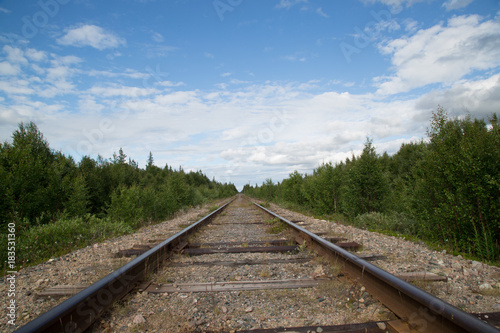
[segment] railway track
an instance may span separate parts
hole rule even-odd
[[[154,332],[225,331],[238,331],[287,327],[288,331],[411,332],[500,332],[493,327],[369,263],[348,251],[357,245],[326,235],[318,236],[238,195],[234,200],[164,241],[152,240],[150,244],[139,244],[116,255],[139,255],[135,259],[91,286],[82,290],[52,290],[53,293],[79,293],[19,329],[18,332],[78,332],[88,329],[92,332],[127,331],[133,317],[133,330]]]

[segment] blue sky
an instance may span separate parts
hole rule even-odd
[[[432,113],[441,104],[451,116],[471,115],[480,119],[500,110],[500,5],[498,1],[450,0],[446,1],[390,0],[319,1],[307,0],[162,0],[122,0],[118,1],[60,0],[21,1],[0,1],[0,141],[9,140],[19,122],[34,121],[54,149],[73,156],[77,162],[85,155],[109,158],[121,148],[143,168],[150,150],[158,166],[170,165],[188,170],[201,170],[220,181],[235,183],[240,190],[245,183],[261,184],[267,177],[279,182],[295,170],[307,174],[323,162],[337,162],[360,152],[367,137],[372,139],[378,152],[396,153],[402,143],[424,138]]]

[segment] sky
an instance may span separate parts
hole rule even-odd
[[[353,0],[349,1],[303,0],[22,0],[0,0],[0,142],[9,141],[21,122],[34,121],[53,149],[72,156],[78,163],[83,156],[111,158],[120,148],[143,168],[151,151],[156,166],[201,170],[211,179],[234,183],[240,191],[245,184],[260,184],[268,178],[277,183],[294,171],[309,173],[323,163],[336,163],[360,154],[367,139],[371,139],[378,153],[396,154],[402,144],[425,138],[432,114],[440,105],[453,117],[471,116],[486,119],[500,106],[500,2],[484,0]]]

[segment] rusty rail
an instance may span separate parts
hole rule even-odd
[[[365,286],[367,291],[408,324],[409,328],[415,329],[419,332],[447,332],[451,333],[466,332],[499,333],[496,328],[483,322],[475,317],[397,277],[324,239],[286,219],[274,213],[250,200],[255,205],[290,226],[298,242],[306,241],[308,246],[312,247],[322,255],[329,257],[331,261],[341,266],[342,271]]]
[[[82,332],[92,324],[107,309],[115,302],[127,294],[150,273],[159,270],[164,260],[168,258],[171,251],[179,244],[186,240],[187,236],[208,222],[234,200],[233,199],[218,209],[177,233],[107,276],[45,313],[15,331],[19,333],[32,332]]]
[[[413,329],[422,332],[500,332],[494,327],[398,278],[299,226],[255,203],[258,207],[290,226],[299,242],[306,242],[318,252],[341,266],[343,272],[360,281],[371,294],[378,299]],[[82,332],[92,324],[115,301],[126,295],[149,273],[156,271],[174,248],[185,241],[188,235],[209,221],[231,203],[234,199],[218,209],[184,229],[94,284],[20,328],[15,332]]]

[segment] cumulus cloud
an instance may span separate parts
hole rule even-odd
[[[1,49],[5,55],[5,61],[0,62],[0,75],[3,76],[3,80],[0,84],[0,90],[12,98],[19,98],[20,95],[37,95],[43,97],[50,98],[59,95],[70,93],[75,87],[70,78],[80,71],[76,66],[82,61],[79,57],[73,56],[60,56],[31,48],[22,48],[6,45]]]
[[[0,75],[16,75],[20,73],[20,67],[12,64],[6,61],[2,62],[0,62]]]
[[[25,54],[28,59],[35,62],[39,62],[47,60],[48,57],[46,52],[42,51],[40,51],[31,48],[26,50]]]
[[[468,5],[474,1],[475,0],[447,0],[449,1],[445,1],[442,6],[446,8],[447,11],[455,10],[463,8],[468,6]]]
[[[367,137],[373,138],[379,153],[396,151],[402,143],[424,136],[431,112],[436,109],[438,102],[448,109],[468,102],[472,111],[485,113],[500,102],[500,74],[474,81],[459,80],[438,92],[430,93],[417,99],[389,97],[370,93],[356,94],[344,91],[343,82],[315,80],[303,82],[245,82],[228,78],[237,88],[201,90],[190,89],[181,82],[160,80],[147,87],[142,84],[152,74],[126,68],[119,71],[84,71],[85,61],[75,56],[58,56],[33,50],[18,50],[5,49],[4,54],[17,55],[36,62],[39,71],[33,75],[32,64],[14,63],[13,57],[0,63],[0,89],[6,98],[0,104],[0,133],[11,133],[18,122],[28,119],[37,121],[42,131],[50,137],[51,146],[77,157],[85,155],[109,157],[121,147],[133,158],[143,162],[148,156],[140,157],[152,150],[157,165],[183,165],[186,170],[201,168],[211,177],[215,176],[217,180],[234,182],[240,187],[251,179],[259,182],[271,176],[276,182],[295,170],[308,173],[323,162],[339,162],[354,154],[359,154]],[[36,98],[55,96],[59,94],[72,94],[64,102],[40,103]],[[78,82],[97,77],[99,84],[80,86]]]
[[[394,94],[402,92],[407,92],[413,89],[435,83],[449,85],[476,70],[485,70],[493,68],[500,64],[500,23],[492,20],[481,22],[481,18],[476,15],[452,17],[446,26],[441,24],[425,29],[421,29],[411,36],[391,40],[380,46],[380,51],[384,54],[390,55],[395,71],[394,75],[374,78],[379,94]]]
[[[9,46],[11,45],[5,45],[3,48],[4,53],[6,53],[6,58],[10,63],[27,64],[28,62],[29,61],[25,58],[24,53],[20,48]]]
[[[415,105],[417,109],[424,110],[430,110],[435,109],[437,104],[441,105],[446,108],[449,114],[453,116],[457,116],[466,113],[470,113],[479,118],[487,118],[493,113],[498,113],[498,106],[500,102],[500,74],[495,74],[489,77],[473,80],[460,80],[447,89],[442,89],[433,91],[418,98]]]
[[[82,26],[68,30],[65,35],[57,40],[58,43],[62,45],[68,45],[80,47],[90,46],[100,50],[111,48],[115,48],[126,44],[125,39],[121,38],[110,32],[106,32],[103,28],[93,25],[82,25]]]

